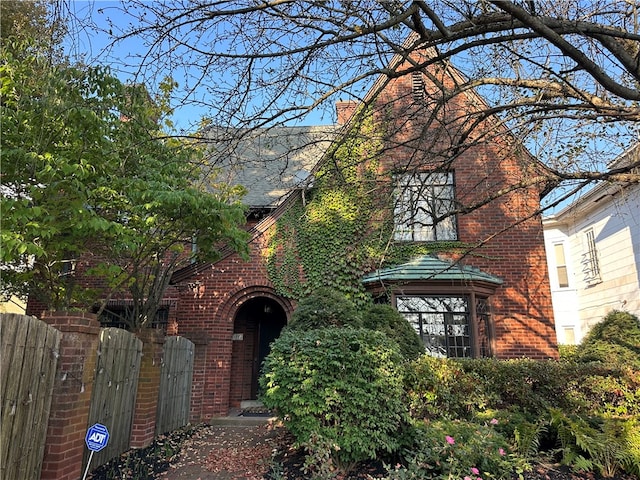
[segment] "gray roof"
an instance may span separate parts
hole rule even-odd
[[[440,259],[432,255],[424,255],[415,258],[409,262],[395,266],[377,270],[368,274],[363,277],[362,282],[366,284],[376,282],[404,282],[430,280],[431,281],[481,281],[499,285],[503,284],[503,280],[498,277],[482,271],[475,267],[463,265]]]
[[[337,126],[311,126],[307,127],[279,127],[256,129],[209,128],[204,135],[209,146],[211,165],[221,168],[219,179],[230,185],[242,185],[248,190],[242,202],[254,208],[273,208],[280,204],[289,192],[295,189],[307,187],[311,181],[310,174],[321,159],[335,137]]]

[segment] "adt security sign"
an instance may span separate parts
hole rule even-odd
[[[96,423],[88,429],[85,439],[86,444],[89,450],[96,452],[101,450],[106,447],[109,439],[109,433],[106,427],[102,424]]]

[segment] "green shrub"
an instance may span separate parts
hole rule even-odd
[[[405,382],[409,407],[412,417],[420,419],[453,418],[471,418],[475,412],[484,409],[487,403],[487,398],[481,381],[475,374],[465,372],[461,365],[465,363],[450,359],[438,358],[424,355],[408,365]]]
[[[577,469],[588,470],[597,469],[604,478],[611,478],[622,470],[632,474],[640,474],[640,421],[636,418],[598,417],[585,417],[569,414],[552,408],[551,413],[551,424],[555,431],[562,447],[562,462]]]
[[[316,290],[315,292],[301,300],[293,314],[288,328],[299,330],[307,330],[332,326],[337,327],[348,326],[356,328],[362,326],[362,317],[355,304],[341,293],[328,287],[324,287]]]
[[[640,415],[640,370],[625,368],[592,363],[580,365],[575,377],[568,379],[562,394],[566,396],[564,410],[587,415],[611,415],[615,416]]]
[[[307,448],[309,468],[315,471],[316,476],[320,476],[319,469],[327,470],[327,456],[335,469],[346,471],[358,461],[375,458],[379,452],[392,452],[398,448],[399,430],[407,418],[403,397],[402,359],[395,345],[381,333],[362,328],[338,328],[330,327],[306,331],[286,330],[272,345],[270,353],[265,362],[261,383],[264,403],[267,407],[275,409],[295,438],[297,445]]]
[[[363,327],[382,332],[397,343],[401,353],[405,359],[410,360],[415,359],[424,354],[425,350],[423,342],[407,320],[394,308],[390,305],[382,304],[374,304],[365,313]]]
[[[580,363],[565,361],[519,359],[515,360],[479,359],[454,360],[433,358],[425,355],[407,366],[406,387],[411,414],[416,418],[474,418],[485,410],[519,412],[530,422],[536,424],[540,418],[547,418],[548,408],[556,408],[571,412],[589,415],[640,415],[640,371],[597,363]]]
[[[594,326],[582,341],[577,350],[577,360],[583,362],[596,361],[611,365],[622,365],[630,367],[636,370],[640,370],[640,322],[637,317],[626,312],[612,311],[599,323]]]
[[[496,431],[491,424],[486,425],[463,421],[449,420],[420,422],[415,427],[413,444],[404,453],[403,464],[388,469],[390,479],[398,480],[407,479],[446,479],[479,478],[510,479],[514,470],[523,470],[526,464],[510,453],[507,439]]]
[[[533,418],[546,414],[548,408],[564,401],[563,392],[568,379],[574,377],[576,368],[570,364],[549,360],[514,359],[510,360],[486,359],[476,359],[462,362],[461,366],[468,374],[473,374],[482,381],[489,408],[506,409],[514,407]]]

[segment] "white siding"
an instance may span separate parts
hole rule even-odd
[[[559,344],[564,342],[564,329],[576,323],[575,337],[578,343],[590,327],[599,322],[610,310],[624,310],[640,317],[640,186],[636,185],[626,188],[600,189],[601,194],[589,195],[551,219],[545,219],[545,240]],[[593,230],[599,268],[599,277],[597,281],[587,281],[584,274],[584,256],[588,249],[586,232]],[[558,288],[554,253],[554,243],[564,242],[569,274],[569,288]]]
[[[566,344],[571,343],[571,339],[566,338],[566,333],[568,329],[574,332],[575,342],[580,342],[583,335],[578,313],[578,300],[575,276],[572,261],[572,254],[568,235],[560,228],[544,228],[544,234],[548,267],[551,289],[557,339],[559,344]],[[556,265],[555,244],[563,244],[567,265],[568,287],[559,287]]]

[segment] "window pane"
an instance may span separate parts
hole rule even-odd
[[[559,287],[569,287],[568,278],[564,248],[564,244],[555,244],[554,247],[556,266]]]
[[[395,226],[394,239],[404,241],[410,240],[417,241],[457,240],[455,216],[446,216],[455,209],[454,196],[453,173],[427,173],[407,175],[399,179],[397,196],[394,210]]]
[[[570,345],[574,345],[575,343],[575,332],[573,327],[565,327],[564,330],[564,336],[565,344]]]
[[[395,299],[398,310],[411,324],[423,340],[426,350],[430,355],[441,357],[447,356],[460,358],[472,356],[472,346],[469,320],[468,301],[466,297],[423,296],[402,296]]]
[[[597,283],[600,279],[600,273],[594,231],[591,229],[585,232],[585,252],[582,257],[582,264],[584,276],[584,281],[589,284]]]

